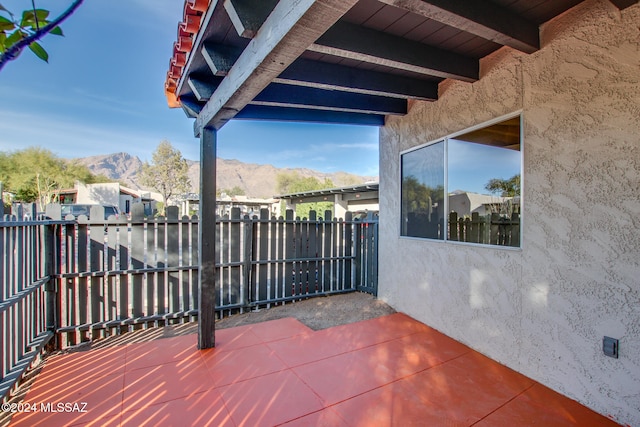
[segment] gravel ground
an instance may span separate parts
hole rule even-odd
[[[324,329],[334,326],[356,322],[390,314],[396,312],[391,307],[369,294],[356,292],[325,297],[318,297],[248,313],[233,316],[220,320],[215,325],[220,328],[225,328],[289,317],[294,317],[312,329],[317,330]]]
[[[314,330],[318,330],[386,315],[396,312],[391,307],[369,294],[355,292],[324,297],[316,297],[261,309],[240,314],[235,314],[216,321],[216,328],[221,329],[289,317],[295,318]],[[197,322],[141,330],[107,338],[84,344],[66,350],[66,352],[83,351],[95,348],[102,348],[134,342],[142,342],[182,335],[197,333]]]
[[[274,306],[240,314],[235,314],[216,321],[216,328],[221,329],[278,319],[289,317],[295,318],[314,330],[318,330],[386,315],[396,312],[391,307],[369,294],[354,292],[324,297],[316,297]],[[82,351],[94,348],[103,348],[126,343],[149,341],[162,338],[197,333],[197,323],[193,322],[156,328],[146,329],[115,336],[74,347],[65,351]]]

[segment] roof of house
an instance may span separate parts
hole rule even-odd
[[[319,197],[325,197],[329,201],[329,197],[338,194],[352,194],[356,198],[368,199],[372,196],[378,198],[379,183],[367,183],[367,184],[348,186],[327,189],[313,190],[305,191],[274,196],[274,198],[289,200],[293,202],[302,203],[311,199],[315,200]]]
[[[529,54],[540,49],[540,25],[575,6],[583,0],[477,0],[466,2],[446,0],[185,0],[181,24],[178,28],[165,84],[165,91],[170,106],[183,108],[188,116],[196,119],[195,130],[196,136],[205,127],[221,128],[229,119],[293,120],[383,125],[385,116],[406,114],[409,99],[437,100],[438,84],[446,78],[472,82],[480,79],[479,60],[504,46]],[[610,0],[621,10],[640,0]]]

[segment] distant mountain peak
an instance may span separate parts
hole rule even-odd
[[[355,182],[362,183],[378,179],[376,177],[355,175],[344,172],[328,173],[316,171],[308,168],[277,168],[272,165],[266,164],[245,163],[235,159],[224,159],[218,158],[216,163],[217,175],[217,187],[222,190],[238,187],[242,189],[248,197],[269,198],[277,193],[277,175],[282,172],[290,173],[296,172],[303,177],[315,177],[322,181],[328,178],[338,187],[351,184]],[[131,188],[150,190],[140,184],[139,178],[143,162],[137,157],[124,152],[92,156],[72,160],[88,167],[95,174],[101,174],[114,181],[120,182]],[[188,160],[189,168],[189,175],[192,186],[191,192],[198,193],[200,162]]]

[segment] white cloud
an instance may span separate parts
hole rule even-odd
[[[326,144],[327,148],[333,147],[342,149],[342,148],[351,150],[354,149],[362,149],[374,151],[378,151],[379,147],[377,142],[373,143],[357,143],[349,144],[351,143],[335,144]]]
[[[0,110],[0,115],[3,119],[0,123],[0,151],[10,151],[22,149],[36,145],[49,149],[59,156],[64,157],[79,157],[125,151],[133,155],[145,157],[155,149],[160,140],[154,136],[122,128],[102,127],[79,123],[64,117],[49,116],[43,117],[34,114],[18,113],[7,110]]]
[[[100,109],[131,115],[145,116],[134,103],[124,102],[118,98],[109,96],[100,95],[78,88],[73,88],[72,91],[75,95],[69,98],[74,100],[70,103],[75,103],[86,107],[89,106]]]
[[[143,127],[120,120],[110,120],[98,114],[92,116],[91,121],[68,114],[61,110],[56,114],[34,111],[18,111],[0,107],[0,151],[12,151],[34,146],[45,147],[61,157],[69,158],[123,152],[138,156],[143,160],[148,159],[162,139],[168,139],[188,159],[197,160],[199,156],[199,143],[190,132],[191,123],[187,120],[177,121],[178,125],[153,125],[153,121]],[[287,149],[278,150],[276,143],[268,141],[254,142],[247,145],[234,143],[233,139],[222,138],[219,142],[218,156],[225,158],[236,158],[244,162],[263,164],[272,164],[278,167],[303,167],[326,172],[344,171],[361,175],[378,176],[377,143],[360,142],[346,143],[287,144]]]
[[[279,165],[296,163],[296,167],[307,167],[329,172],[342,171],[349,171],[353,173],[370,176],[374,176],[378,174],[377,163],[374,167],[370,166],[371,159],[377,157],[378,147],[377,143],[356,142],[352,143],[331,143],[300,145],[300,149],[290,149],[274,151],[267,155],[265,162]],[[355,160],[363,156],[367,159],[362,164],[363,168],[359,169],[360,165]]]
[[[176,23],[182,19],[182,12],[184,1],[172,0],[129,0],[128,3],[136,6],[150,18],[158,18],[172,23]]]
[[[37,115],[37,111],[40,107],[49,108],[54,105],[59,111],[64,107],[69,107],[84,110],[91,108],[100,111],[107,111],[130,115],[144,116],[134,104],[121,101],[119,98],[98,95],[79,88],[65,88],[64,92],[52,90],[44,91],[35,91],[19,87],[5,86],[0,86],[0,91],[6,99],[11,99],[20,100],[21,104],[34,106],[30,109]],[[69,96],[70,92],[74,96]]]
[[[302,159],[306,158],[321,161],[333,161],[338,153],[354,154],[354,150],[359,150],[378,151],[378,143],[325,143],[323,144],[318,144],[302,145],[300,149],[294,149],[282,150],[272,153],[269,157],[273,159],[283,160],[286,159]],[[325,156],[328,153],[332,153],[334,156],[330,157]]]

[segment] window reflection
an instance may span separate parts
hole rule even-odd
[[[448,224],[448,240],[508,246],[520,246],[520,176],[521,166],[520,143],[520,116],[448,140],[448,159],[447,176],[449,185],[448,200],[449,217]]]
[[[436,239],[444,239],[443,231],[445,214],[444,209],[444,142],[439,142],[402,155],[402,236],[420,237]]]
[[[402,188],[401,193],[401,212],[402,220],[401,235],[406,236],[484,244],[520,247],[521,169],[520,116],[513,118],[405,153],[401,157]],[[445,175],[448,187],[445,190]]]

